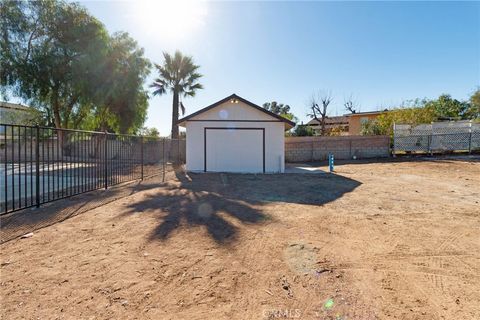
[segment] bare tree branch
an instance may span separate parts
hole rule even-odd
[[[326,127],[325,129],[327,115],[328,107],[333,100],[331,92],[327,92],[322,94],[316,94],[318,95],[313,94],[310,102],[310,106],[311,113],[307,115],[309,115],[320,123],[321,127],[321,134],[322,136],[326,135]]]
[[[349,98],[344,100],[344,106],[346,110],[352,113],[356,113],[357,105],[358,105],[356,101],[354,99],[352,93]]]

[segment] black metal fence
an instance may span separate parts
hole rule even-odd
[[[157,174],[165,174],[171,165],[185,163],[185,140],[180,139],[174,140],[166,138],[150,137],[100,132],[5,124],[0,124],[0,188],[0,215],[64,198],[102,188],[107,188],[111,186]]]

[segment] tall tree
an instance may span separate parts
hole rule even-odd
[[[117,132],[133,132],[143,126],[148,105],[148,94],[143,85],[150,68],[150,62],[143,56],[144,52],[127,33],[122,32],[109,36],[103,24],[89,14],[86,9],[74,3],[69,3],[59,0],[44,0],[42,1],[4,1],[0,2],[2,16],[0,45],[1,49],[0,64],[1,68],[0,81],[2,92],[9,91],[25,100],[42,111],[48,122],[52,119],[53,125],[59,128],[77,128],[101,130],[107,129]]]
[[[52,0],[42,1],[4,1],[0,3],[2,15],[1,58],[0,62],[2,71],[0,82],[4,91],[7,86],[13,93],[27,100],[34,101],[47,107],[54,120],[55,126],[59,128],[72,127],[72,118],[81,118],[81,114],[85,113],[85,104],[80,104],[87,99],[84,93],[90,84],[90,78],[97,67],[97,62],[104,54],[107,47],[108,35],[103,25],[78,4]]]
[[[470,107],[467,113],[470,117],[472,119],[480,119],[480,89],[477,89],[472,95],[470,98]]]
[[[326,135],[326,127],[325,127],[327,115],[328,107],[333,99],[330,93],[323,93],[325,94],[312,95],[309,108],[310,108],[310,113],[306,114],[319,122],[321,126],[321,134],[322,136]]]
[[[183,55],[180,51],[176,51],[173,56],[165,52],[163,53],[164,59],[163,65],[155,64],[160,76],[150,85],[154,88],[153,95],[161,95],[166,94],[168,89],[173,94],[172,111],[172,120],[171,139],[177,139],[179,135],[179,131],[177,123],[180,109],[183,115],[185,113],[185,109],[181,101],[181,97],[191,97],[195,96],[197,90],[203,89],[203,86],[197,81],[203,76],[198,72],[199,66],[194,64],[192,57]]]
[[[449,94],[442,94],[438,99],[425,102],[425,107],[429,108],[429,107],[433,108],[438,119],[458,119],[456,120],[465,119],[469,119],[470,117],[469,110],[471,105],[466,101],[460,101],[451,97]]]
[[[472,95],[470,98],[470,103],[475,106],[480,107],[480,89],[477,89]]]
[[[150,71],[150,62],[144,56],[144,50],[138,47],[137,42],[124,32],[119,32],[110,37],[108,51],[102,65],[98,66],[95,75],[90,79],[93,83],[89,96],[93,97],[94,108],[94,129],[104,130],[109,129],[118,132],[128,132],[133,133],[142,128],[144,122],[146,118],[146,113],[148,105],[148,94],[143,88],[143,84]]]
[[[290,106],[286,104],[275,102],[277,101],[273,101],[271,102],[267,102],[262,105],[263,108],[267,110],[283,117],[289,120],[296,121],[297,119],[294,114],[290,112]]]

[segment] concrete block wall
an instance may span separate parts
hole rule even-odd
[[[358,159],[367,158],[390,157],[390,138],[387,136],[329,136],[319,137],[289,137],[285,138],[285,162],[299,162],[318,161],[327,159],[329,154],[333,154],[336,159],[351,159],[354,155]]]

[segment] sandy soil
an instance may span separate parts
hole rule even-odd
[[[469,161],[453,160],[344,164],[336,167],[336,174],[235,175],[231,174],[178,174],[178,178],[163,185],[136,193],[35,232],[31,238],[13,240],[1,245],[1,319],[268,319],[285,318],[308,319],[480,319],[480,163],[478,158]]]

